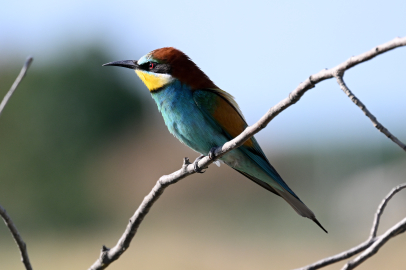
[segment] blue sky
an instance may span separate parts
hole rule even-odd
[[[217,85],[235,96],[249,123],[253,123],[271,107],[284,98],[303,80],[324,68],[331,68],[350,57],[361,53],[398,36],[406,36],[406,1],[213,1],[51,1],[47,0],[29,1],[3,1],[0,13],[0,61],[8,58],[22,63],[28,54],[34,55],[37,66],[51,60],[57,54],[62,54],[66,48],[96,42],[112,50],[115,60],[137,59],[151,50],[166,46],[174,46],[188,54]],[[319,84],[302,98],[298,103],[281,114],[258,136],[263,145],[270,139],[277,145],[303,145],[303,139],[309,146],[323,141],[340,145],[353,138],[357,142],[386,143],[386,138],[372,127],[370,122],[362,113],[342,92],[335,81],[330,80]],[[345,78],[349,87],[377,117],[385,125],[401,139],[406,140],[405,120],[406,116],[406,48],[401,48],[378,57],[347,72]]]

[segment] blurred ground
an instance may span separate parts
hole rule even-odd
[[[358,159],[361,154],[351,155],[352,148],[331,151],[334,155],[327,155],[315,152],[283,155],[268,153],[270,159],[293,188],[317,215],[322,224],[330,231],[327,235],[309,220],[300,217],[284,202],[223,165],[219,168],[213,166],[203,175],[194,175],[168,188],[142,224],[130,248],[119,261],[110,266],[111,269],[141,268],[150,269],[293,269],[352,247],[367,238],[375,209],[381,200],[393,186],[404,181],[406,159],[397,156],[397,151],[385,154],[386,160],[377,165],[375,161],[361,162],[360,168],[349,169],[346,165]],[[114,245],[124,229],[130,216],[160,176],[178,169],[184,156],[195,157],[196,155],[174,140],[166,130],[159,128],[147,128],[139,137],[133,129],[113,140],[110,145],[101,150],[97,158],[92,158],[88,163],[86,189],[97,211],[107,216],[100,223],[73,229],[56,227],[44,230],[21,230],[27,242],[32,262],[37,269],[86,269],[97,257],[102,244],[109,246]],[[406,262],[403,255],[405,235],[388,242],[374,258],[359,269],[402,269]],[[1,230],[0,250],[2,269],[22,269],[17,250],[4,226]],[[389,205],[383,217],[381,231],[406,215],[405,205],[406,197],[401,192]],[[340,269],[340,264],[326,269]],[[324,171],[331,172],[330,177],[325,176]],[[364,149],[364,157],[371,153]],[[16,224],[26,229],[27,224]]]
[[[269,237],[254,236],[249,240],[240,240],[238,234],[230,233],[217,235],[176,227],[170,226],[166,229],[171,230],[171,234],[158,230],[154,231],[141,229],[130,249],[116,262],[110,265],[108,269],[200,269],[204,270],[211,269],[291,269],[302,266],[350,247],[349,245],[342,245],[334,247],[330,245],[319,246],[310,244],[311,241],[294,244],[288,241],[269,242]],[[70,236],[38,237],[28,237],[31,261],[35,269],[87,269],[98,257],[100,244],[108,241],[112,243],[116,241],[116,236],[99,231],[98,233],[88,234],[74,234]],[[377,255],[361,265],[358,269],[403,269],[406,262],[404,256],[404,235],[388,243]],[[18,251],[14,247],[12,241],[8,241],[11,248],[4,248],[2,243],[2,252],[1,265],[2,269],[25,269],[19,260]],[[322,269],[340,269],[343,265],[339,263]],[[118,229],[117,234],[122,231]],[[104,239],[100,243],[100,238]]]
[[[130,85],[120,83],[123,77],[113,68],[84,68],[75,73],[75,64],[97,66],[112,59],[100,49],[91,49],[73,59],[60,59],[67,67],[61,71],[54,63],[31,69],[0,119],[0,202],[9,212],[27,243],[34,269],[87,269],[98,257],[101,245],[113,246],[123,231],[129,218],[160,176],[179,169],[185,156],[193,160],[197,155],[169,134],[151,98],[141,93],[146,90],[135,83],[135,75]],[[396,185],[405,182],[406,158],[401,150],[382,136],[376,144],[341,141],[336,138],[319,144],[303,142],[303,148],[282,148],[277,141],[260,140],[269,159],[288,184],[315,213],[329,234],[325,233],[309,220],[300,217],[283,201],[224,165],[220,167],[212,166],[204,175],[194,175],[168,188],[141,225],[132,245],[119,261],[112,264],[109,269],[290,269],[300,267],[357,245],[368,237],[373,215],[382,198]],[[360,269],[403,269],[406,261],[403,255],[405,236],[401,235],[387,244],[375,257],[363,265]],[[0,269],[23,269],[17,249],[5,226],[0,226]],[[405,216],[406,194],[401,192],[389,205],[383,217],[380,233]],[[3,65],[0,75],[0,88],[3,94],[8,89],[17,73]],[[325,269],[340,269],[341,264]],[[406,134],[395,134],[401,138]],[[379,132],[371,128],[370,132]]]

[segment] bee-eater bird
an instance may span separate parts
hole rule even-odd
[[[247,126],[242,113],[234,99],[231,95],[217,87],[209,78],[189,57],[179,50],[171,47],[166,47],[150,52],[138,60],[130,60],[111,62],[102,66],[118,66],[133,69],[149,90],[159,109],[170,132],[183,143],[202,155],[212,156],[214,147],[221,146],[241,133]],[[219,159],[226,164],[259,185],[284,199],[299,215],[311,219],[327,233],[318,221],[313,213],[288,186],[270,163],[255,138],[251,137],[240,147],[229,152]],[[197,166],[198,157],[194,163],[196,173],[201,171]]]

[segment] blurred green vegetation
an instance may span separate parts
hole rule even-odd
[[[89,47],[78,51],[65,51],[65,57],[54,58],[50,63],[40,66],[35,59],[26,76],[4,110],[0,120],[0,202],[10,213],[18,226],[34,229],[56,227],[60,229],[91,225],[105,217],[102,211],[95,211],[96,207],[93,197],[86,186],[85,161],[91,159],[102,145],[131,124],[142,127],[143,109],[137,90],[123,83],[115,69],[102,67],[102,64],[113,60],[108,54],[98,47]],[[2,63],[0,71],[0,92],[3,97],[14,81],[23,63],[19,61],[15,63]]]

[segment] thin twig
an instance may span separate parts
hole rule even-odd
[[[366,241],[355,247],[341,253],[321,260],[310,265],[304,267],[296,270],[312,270],[319,269],[326,266],[330,265],[339,261],[347,259],[363,251],[364,251],[361,255],[345,265],[343,269],[348,270],[354,268],[376,253],[380,247],[384,244],[391,238],[405,231],[406,229],[406,218],[401,221],[385,232],[385,233],[378,237],[376,237],[376,233],[378,229],[380,219],[383,212],[387,204],[395,194],[402,190],[406,188],[406,183],[399,185],[390,191],[390,193],[383,199],[381,203],[378,207],[375,216],[371,230],[371,233],[369,237]]]
[[[406,188],[406,183],[404,184],[402,184],[392,189],[391,191],[385,198],[381,203],[376,211],[374,221],[371,230],[370,236],[368,240],[370,240],[376,237],[377,232],[379,225],[380,219],[383,212],[384,211],[387,204],[392,197],[397,193],[403,189]]]
[[[201,159],[198,163],[199,168],[206,168],[216,160],[228,152],[240,146],[247,140],[267,126],[269,122],[285,109],[294,104],[310,89],[314,87],[318,83],[324,80],[334,77],[339,71],[342,72],[351,68],[356,65],[369,60],[378,55],[401,46],[406,46],[406,37],[401,38],[396,38],[369,51],[358,56],[352,57],[343,63],[329,70],[323,70],[311,76],[302,83],[283,100],[273,107],[255,124],[246,128],[243,132],[232,140],[217,148],[214,153],[215,158],[211,159],[207,156]],[[192,165],[185,161],[181,169],[169,175],[162,176],[149,194],[144,199],[142,203],[132,217],[124,233],[114,248],[110,249],[103,246],[100,257],[88,270],[104,269],[115,260],[127,249],[139,226],[143,219],[159,196],[161,195],[166,187],[190,175],[195,173]]]
[[[380,123],[378,121],[376,118],[366,107],[350,90],[347,86],[342,78],[343,74],[337,74],[336,77],[338,83],[340,87],[349,98],[353,101],[355,105],[357,105],[372,122],[375,127],[381,132],[384,134],[395,143],[401,147],[405,152],[406,150],[406,145],[404,144],[396,137],[391,133]]]
[[[32,270],[32,266],[31,266],[28,254],[26,245],[18,231],[15,225],[4,208],[0,205],[0,215],[9,229],[12,234],[15,241],[20,251],[21,257],[21,259],[26,269],[27,270]]]
[[[28,254],[26,245],[12,220],[4,208],[0,204],[0,215],[9,229],[12,234],[15,241],[20,251],[22,261],[26,269],[27,270],[32,270],[32,266],[31,266]],[[0,104],[0,115],[11,96],[14,92],[24,77],[27,71],[33,60],[33,57],[28,57],[24,65],[15,81],[10,89],[5,96]]]
[[[28,57],[24,65],[15,81],[10,89],[4,97],[1,103],[0,104],[0,116],[2,112],[7,103],[11,96],[14,92],[26,74],[27,71],[33,60],[33,58],[32,57]]]

